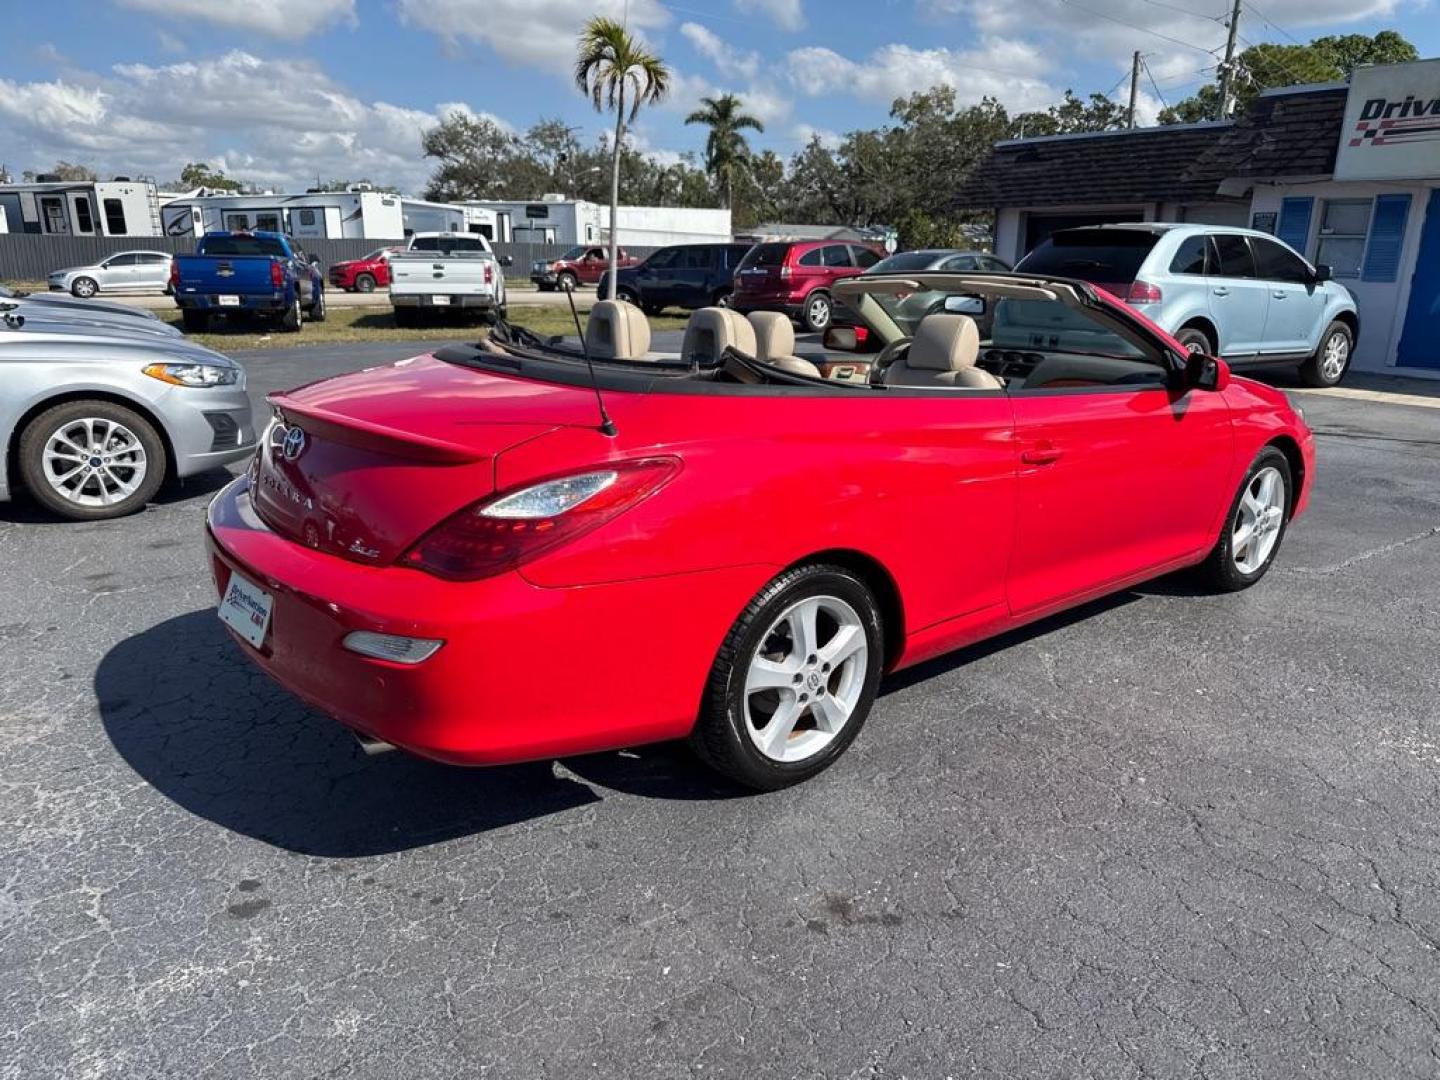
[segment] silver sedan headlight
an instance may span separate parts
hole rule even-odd
[[[155,363],[144,367],[143,373],[160,381],[180,386],[200,388],[235,385],[239,379],[239,368],[199,363]]]

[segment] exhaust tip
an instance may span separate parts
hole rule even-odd
[[[354,730],[353,736],[360,747],[367,756],[376,756],[396,750],[396,746],[363,733]]]

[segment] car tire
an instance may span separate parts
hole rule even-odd
[[[302,325],[302,308],[298,291],[289,308],[281,317],[279,326],[281,330],[288,333],[299,332]]]
[[[319,323],[325,321],[327,313],[325,294],[324,289],[317,289],[315,299],[306,315],[308,320]]]
[[[1233,592],[1255,585],[1268,571],[1280,549],[1287,529],[1293,502],[1293,479],[1288,458],[1274,446],[1267,446],[1254,460],[1229,507],[1221,533],[1214,548],[1201,567],[1202,577],[1218,592]]]
[[[360,273],[355,279],[353,288],[357,292],[366,294],[373,293],[376,287],[376,282],[374,276],[368,273]]]
[[[181,314],[183,330],[190,333],[204,332],[210,327],[210,316],[204,311],[192,309],[183,309]]]
[[[643,313],[649,317],[655,317],[661,315],[665,309],[664,304],[652,303],[646,303],[641,306]]]
[[[95,296],[99,291],[98,283],[93,278],[82,276],[75,279],[72,283],[70,290],[74,297],[84,299]]]
[[[1217,345],[1204,330],[1194,326],[1181,328],[1174,336],[1176,341],[1187,349],[1191,353],[1198,353],[1208,356],[1216,356]]]
[[[733,290],[727,289],[720,289],[715,292],[711,299],[711,305],[716,307],[727,308],[731,307],[731,302],[733,295]]]
[[[802,309],[802,323],[805,329],[811,332],[823,332],[829,325],[833,316],[833,303],[827,293],[817,291],[810,294],[806,299]]]
[[[1321,338],[1320,345],[1315,354],[1300,366],[1300,376],[1311,387],[1333,387],[1341,382],[1349,368],[1353,351],[1353,334],[1346,324],[1337,320],[1330,324]]]
[[[849,570],[835,565],[811,564],[785,571],[768,583],[745,607],[725,638],[714,661],[690,743],[697,755],[715,770],[742,785],[757,790],[776,790],[808,779],[831,765],[856,738],[873,704],[884,661],[884,638],[879,608],[869,587]]]
[[[560,274],[557,278],[556,286],[560,291],[567,292],[573,292],[578,286],[578,280],[574,275],[567,272]]]
[[[623,287],[619,287],[616,292],[616,300],[630,304],[638,307],[642,307],[638,296],[633,290]]]
[[[138,512],[151,500],[162,484],[167,470],[164,444],[153,425],[136,411],[107,401],[82,399],[55,406],[41,413],[24,428],[18,447],[20,474],[30,494],[49,511],[72,520],[102,520]],[[77,477],[68,469],[71,462],[87,471]]]

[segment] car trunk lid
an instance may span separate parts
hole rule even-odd
[[[268,398],[277,417],[257,455],[252,496],[259,516],[273,531],[318,550],[368,565],[389,565],[440,520],[494,491],[494,459],[505,450],[563,426],[594,425],[594,400],[590,392],[454,366],[426,356],[278,393]]]

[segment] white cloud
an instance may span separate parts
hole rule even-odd
[[[806,24],[801,0],[735,0],[735,7],[744,13],[761,13],[768,17],[783,29],[794,31],[801,29]]]
[[[707,28],[693,22],[686,22],[679,27],[681,33],[699,53],[708,59],[723,76],[753,79],[759,70],[760,58],[757,52],[737,50]]]
[[[630,31],[640,34],[666,26],[670,17],[660,0],[629,0],[628,9],[626,0],[397,0],[397,9],[402,21],[433,33],[452,45],[462,40],[486,45],[502,58],[518,65],[537,66],[558,74],[569,74],[577,40],[587,20],[597,15],[626,20]]]
[[[112,77],[90,76],[87,83],[63,80],[21,83],[0,79],[0,142],[15,159],[41,169],[57,158],[81,161],[103,174],[149,174],[162,181],[173,179],[187,161],[207,161],[242,179],[266,185],[303,189],[319,175],[324,179],[364,177],[418,191],[432,170],[420,151],[420,134],[452,109],[469,107],[447,103],[428,110],[359,99],[306,61],[265,59],[237,50],[219,57],[154,66],[142,64],[116,65]]]
[[[157,39],[163,51],[173,54],[182,54],[188,50],[185,43],[181,38],[161,28],[157,33]]]
[[[117,0],[121,7],[176,19],[199,20],[237,29],[252,30],[276,38],[306,37],[337,22],[346,22],[352,25],[356,22],[355,0],[306,0],[298,4],[290,0],[244,0],[243,4],[229,0]]]
[[[797,147],[802,148],[810,143],[812,139],[818,138],[822,146],[832,151],[838,149],[844,138],[838,133],[828,129],[817,128],[805,123],[797,123],[791,127],[791,137]]]
[[[785,65],[792,84],[801,92],[813,97],[846,94],[881,104],[939,85],[952,87],[961,103],[973,103],[988,95],[999,97],[1013,111],[1044,105],[1059,96],[1044,78],[1054,66],[1037,48],[1019,40],[988,38],[975,50],[917,49],[909,45],[894,43],[880,47],[861,63],[827,48],[812,46],[791,50]]]

